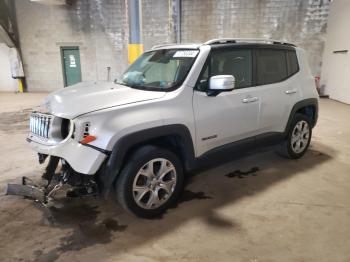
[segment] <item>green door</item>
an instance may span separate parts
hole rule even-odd
[[[81,82],[81,72],[80,59],[79,48],[77,47],[63,47],[61,48],[62,60],[63,67],[64,83],[64,87],[68,86]]]

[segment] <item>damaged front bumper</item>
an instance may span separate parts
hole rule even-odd
[[[106,159],[107,155],[97,150],[87,146],[83,145],[71,138],[68,139],[60,143],[53,145],[45,145],[35,140],[35,137],[28,137],[27,140],[31,148],[37,152],[46,155],[59,157],[65,159],[73,169],[75,171],[82,174],[91,175],[95,174],[101,166],[105,159]]]
[[[32,199],[41,203],[45,206],[49,206],[53,204],[54,198],[55,193],[63,186],[63,183],[59,183],[52,188],[49,189],[49,187],[44,185],[40,185],[35,182],[27,177],[23,177],[22,180],[22,184],[15,184],[11,183],[7,184],[6,190],[5,191],[5,195],[12,195],[21,196]]]
[[[36,200],[46,205],[48,202],[47,194],[45,192],[44,188],[41,188],[37,185],[30,184],[26,184],[28,178],[24,177],[23,176],[22,183],[23,184],[13,184],[11,183],[7,184],[6,190],[5,191],[5,195],[15,195],[22,196]]]
[[[9,183],[6,188],[5,195],[14,195],[26,197],[32,199],[41,203],[45,206],[52,206],[55,202],[55,196],[60,191],[64,191],[65,195],[69,197],[96,196],[98,195],[99,191],[95,176],[88,176],[75,172],[65,160],[51,156],[49,159],[45,172],[42,176],[42,180],[38,182],[26,177],[22,177],[22,184],[17,184]],[[61,169],[59,173],[55,173],[59,163],[61,160]],[[39,155],[39,159],[44,156]],[[46,157],[42,158],[45,160]]]

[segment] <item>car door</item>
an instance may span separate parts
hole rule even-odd
[[[199,156],[208,151],[214,148],[247,138],[251,138],[255,135],[258,128],[258,122],[259,100],[256,87],[252,87],[253,81],[253,51],[249,49],[226,48],[224,49],[212,50],[206,64],[203,69],[194,92],[193,99],[193,109],[195,118],[196,136],[196,155]],[[233,75],[236,80],[234,90],[229,92],[223,92],[215,96],[208,96],[207,94],[210,77],[216,75]]]
[[[256,64],[257,66],[256,81],[259,88],[258,95],[260,99],[259,126],[259,134],[274,133],[283,132],[287,122],[291,108],[299,94],[298,76],[294,74],[299,70],[296,60],[296,56],[291,55],[289,50],[281,49],[270,49],[262,48],[256,50]],[[292,59],[291,63],[287,62]],[[290,55],[292,56],[288,59],[287,59]]]

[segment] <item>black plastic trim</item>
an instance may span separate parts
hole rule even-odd
[[[294,117],[295,113],[299,110],[308,106],[313,106],[315,107],[314,118],[312,124],[312,128],[316,125],[318,117],[318,99],[316,98],[307,98],[309,99],[305,99],[298,102],[294,105],[290,113],[289,117],[284,133],[284,135],[287,135]]]
[[[285,138],[284,133],[278,132],[270,132],[268,133],[260,134],[255,137],[255,146],[258,147],[264,147],[278,144],[284,140]]]
[[[84,146],[86,146],[96,150],[104,154],[109,155],[111,154],[111,151],[103,149],[100,148],[89,144],[85,144],[78,142]]]
[[[218,165],[219,164],[234,160],[235,159],[247,156],[247,155],[255,152],[260,151],[278,144],[284,140],[284,133],[276,132],[272,132],[270,133],[266,133],[255,136],[237,141],[214,148],[206,152],[202,155],[197,158],[195,158],[195,162],[192,170],[186,170],[189,171],[193,171]]]
[[[275,44],[267,44],[247,43],[224,43],[222,44],[215,44],[211,45],[211,47],[214,51],[215,49],[236,48],[243,48],[262,49],[274,49],[291,50],[295,50],[295,47],[289,45]]]
[[[141,145],[153,139],[174,136],[179,136],[181,141],[180,147],[182,150],[184,165],[186,169],[192,169],[192,166],[194,163],[195,156],[193,144],[194,145],[190,132],[186,126],[181,124],[175,124],[173,125],[169,125],[157,127],[139,131],[134,133],[129,134],[123,137],[114,145],[111,153],[105,164],[104,170],[101,174],[101,180],[107,193],[114,182],[122,167],[125,157],[129,150],[138,145]]]
[[[229,161],[242,155],[254,149],[255,145],[255,138],[251,137],[220,146],[212,149],[206,152],[202,155],[195,159],[195,163],[193,166],[193,170],[196,170],[212,166]]]

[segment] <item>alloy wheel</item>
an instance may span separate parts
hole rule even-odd
[[[291,138],[291,146],[293,151],[298,154],[304,151],[308,144],[310,136],[310,130],[309,126],[307,122],[303,120],[297,122],[293,130]]]
[[[135,201],[137,205],[145,209],[155,209],[159,207],[163,204],[170,198],[174,191],[176,184],[177,179],[177,175],[175,167],[170,161],[164,158],[157,158],[151,160],[142,166],[139,170],[134,179],[133,184],[133,196]]]

